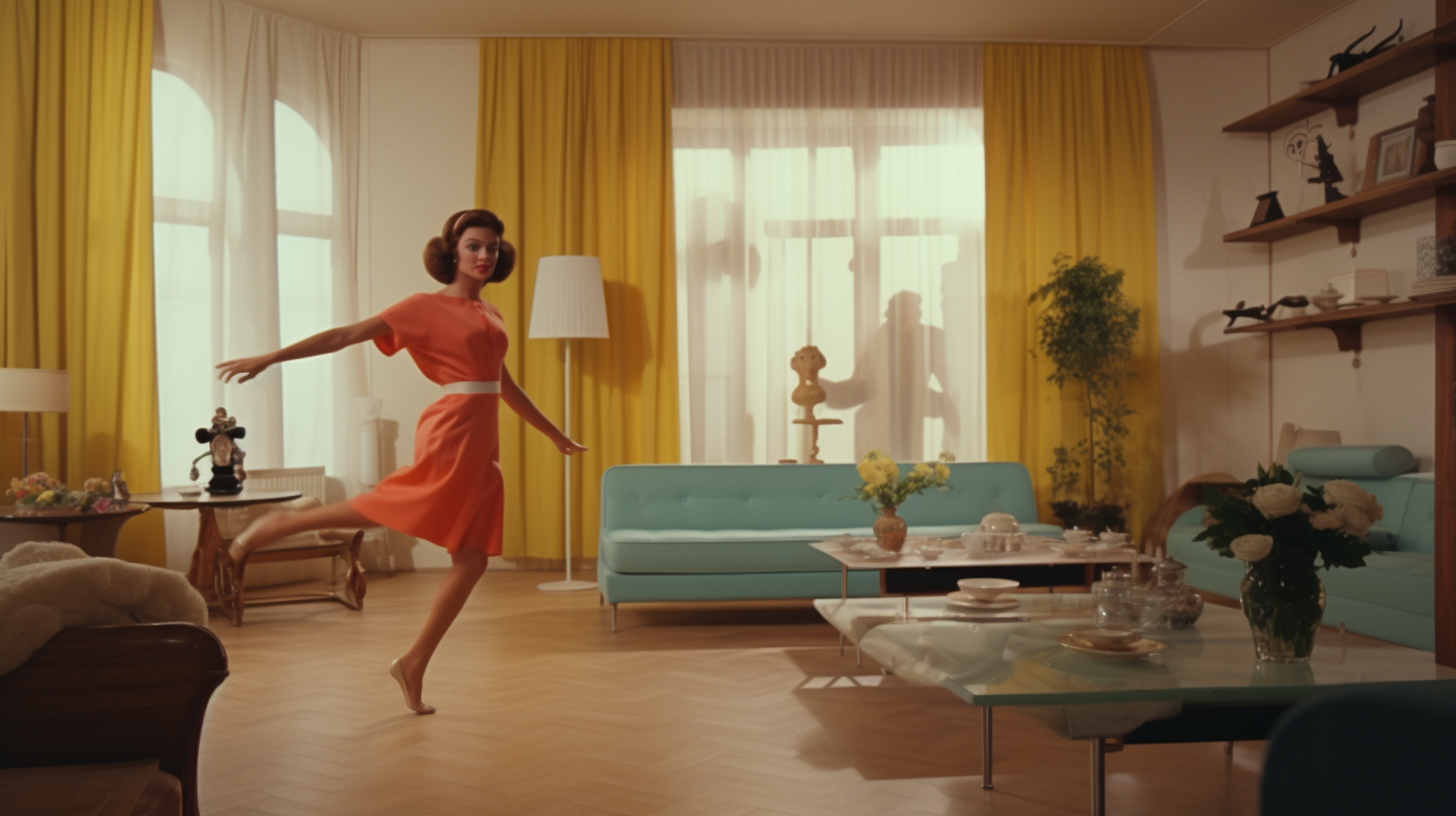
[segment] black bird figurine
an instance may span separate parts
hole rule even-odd
[[[1331,203],[1348,197],[1337,190],[1333,185],[1344,180],[1322,135],[1317,135],[1317,168],[1320,175],[1308,179],[1308,183],[1320,183],[1324,184],[1325,203]]]
[[[1376,31],[1374,25],[1371,30],[1354,41],[1342,52],[1330,56],[1330,68],[1327,74],[1327,78],[1356,66],[1393,47],[1392,43],[1400,34],[1403,28],[1403,19],[1401,19],[1396,31],[1369,50],[1361,53],[1352,53],[1354,48]]]

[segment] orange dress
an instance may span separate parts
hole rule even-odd
[[[445,394],[425,409],[419,419],[415,435],[414,462],[387,475],[373,490],[350,499],[351,508],[375,523],[439,544],[453,553],[460,548],[482,550],[489,555],[501,555],[503,542],[504,486],[499,460],[498,413],[501,397],[497,394]],[[435,293],[418,293],[399,302],[379,314],[391,331],[373,339],[378,348],[389,357],[405,348],[425,377],[441,385],[465,381],[499,381],[509,338],[500,312],[492,304]]]

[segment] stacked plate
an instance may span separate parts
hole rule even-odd
[[[1166,648],[1165,644],[1144,638],[1136,630],[1094,629],[1075,629],[1058,638],[1058,642],[1069,651],[1096,659],[1114,661],[1131,661],[1159,653]]]
[[[962,612],[1000,612],[1014,609],[1020,605],[1020,601],[1014,597],[1006,594],[1019,586],[1019,582],[1013,580],[989,578],[971,578],[958,581],[959,590],[948,594],[946,603],[949,611]]]

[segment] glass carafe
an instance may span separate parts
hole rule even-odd
[[[1092,590],[1095,606],[1094,625],[1100,628],[1127,629],[1136,628],[1140,621],[1139,592],[1128,569],[1118,567],[1103,570],[1098,581],[1093,583]]]
[[[1172,558],[1164,557],[1154,566],[1155,584],[1149,591],[1156,597],[1161,610],[1157,624],[1158,628],[1183,629],[1196,622],[1204,609],[1204,600],[1183,581],[1187,566]]]

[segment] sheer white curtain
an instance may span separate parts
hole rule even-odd
[[[190,460],[204,451],[191,436],[222,405],[247,428],[248,467],[325,466],[332,481],[331,500],[357,490],[357,420],[350,416],[354,397],[362,394],[363,356],[357,348],[329,357],[287,363],[242,386],[218,384],[211,370],[218,361],[273,350],[321,330],[356,320],[355,284],[359,39],[225,0],[158,0],[153,73],[155,257],[162,469],[164,485],[186,484]],[[191,541],[169,521],[169,553],[190,554]]]
[[[816,344],[828,361],[820,376],[829,400],[814,415],[845,422],[820,430],[820,459],[851,462],[873,447],[904,461],[933,457],[944,448],[966,461],[985,458],[983,287],[984,174],[979,47],[963,45],[826,45],[683,42],[674,49],[674,138],[684,460],[694,462],[766,462],[808,458],[808,432],[791,421],[802,414],[789,398],[799,379],[788,366],[796,349]]]

